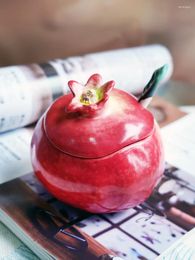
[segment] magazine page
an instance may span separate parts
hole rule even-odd
[[[24,126],[36,121],[47,108],[55,98],[63,94],[61,83],[59,78],[57,74],[51,77],[47,77],[47,76],[41,67],[37,64],[32,64],[25,66],[25,65],[5,67],[6,68],[0,68],[0,132],[4,132],[8,130]]]
[[[23,175],[32,170],[31,162],[30,157],[30,146],[33,130],[33,128],[29,127],[27,128],[23,128],[1,134],[0,135],[0,184]]]
[[[162,135],[164,143],[165,148],[165,152],[167,161],[176,166],[186,171],[192,175],[193,176],[195,176],[194,164],[195,154],[195,112],[193,112],[186,116],[181,119],[176,121],[162,129]]]
[[[94,73],[100,73],[104,80],[115,80],[117,88],[121,88],[129,92],[136,93],[141,92],[143,88],[149,80],[155,69],[165,64],[168,64],[168,70],[164,81],[168,80],[172,74],[173,66],[171,55],[165,47],[160,45],[152,45],[142,47],[130,48],[90,54],[80,57],[71,57],[66,59],[56,60],[40,64],[34,64],[15,66],[0,68],[0,133],[13,129],[31,124],[37,120],[54,100],[58,97],[69,91],[67,84],[69,80],[76,80],[85,83],[88,78]]]
[[[0,258],[1,260],[6,259],[14,259],[14,260],[18,259],[22,260],[24,259],[39,260],[39,258],[16,236],[12,233],[10,229],[8,229],[1,221],[0,223],[0,253],[1,251]]]
[[[194,244],[195,238],[195,228],[194,228],[186,234],[180,239],[175,243],[161,255],[155,260],[166,260],[177,259],[178,257],[183,260],[184,259],[195,259],[195,248]]]
[[[186,175],[186,173],[167,164],[165,172],[165,176],[156,189],[153,194],[141,208],[136,208],[128,210],[129,211],[108,215],[101,215],[96,219],[93,217],[83,221],[78,225],[86,232],[88,232],[96,238],[101,243],[111,249],[121,257],[125,259],[155,259],[157,255],[163,253],[167,248],[173,244],[189,230],[191,230],[195,225],[195,207],[193,202],[195,198],[195,186],[186,182],[185,184],[178,176],[178,172]],[[100,225],[101,221],[109,222],[109,225]],[[146,205],[151,207],[151,211],[145,208]],[[94,228],[94,222],[96,225],[96,231]],[[162,215],[158,214],[161,212]]]
[[[58,256],[60,251],[60,256],[67,256],[71,259],[79,259],[81,252],[89,253],[95,257],[104,253],[104,250],[96,252],[96,245],[92,247],[90,245],[91,240],[85,234],[93,238],[109,250],[123,259],[154,259],[195,226],[195,207],[193,202],[195,199],[195,178],[189,182],[183,180],[181,176],[189,176],[186,172],[167,164],[163,179],[156,188],[152,195],[146,202],[139,206],[119,213],[94,215],[71,207],[59,201],[49,194],[35,177],[33,173],[28,174],[22,177],[4,184],[0,186],[0,199],[1,211],[0,215],[2,222],[10,227],[11,220],[14,221],[12,229],[25,243],[26,240],[28,245],[40,258],[45,255],[47,250],[48,255]],[[72,232],[75,235],[73,239],[69,239]],[[16,231],[15,229],[16,225],[20,228]],[[30,241],[24,237],[31,237]],[[25,233],[21,236],[21,230]]]

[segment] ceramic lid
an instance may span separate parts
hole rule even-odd
[[[80,111],[73,112],[67,111],[67,109],[74,95],[72,93],[61,97],[53,104],[51,106],[45,115],[44,120],[44,126],[47,137],[54,146],[65,153],[73,156],[85,158],[97,158],[106,156],[115,152],[128,145],[133,144],[149,136],[154,128],[154,120],[152,114],[139,103],[137,101],[135,97],[119,89],[112,89],[107,100],[99,111],[98,113],[92,115],[78,112]]]

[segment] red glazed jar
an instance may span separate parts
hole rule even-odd
[[[44,115],[39,121],[35,129],[32,141],[31,151],[32,157],[32,164],[36,175],[50,193],[60,200],[73,206],[95,213],[115,212],[136,206],[148,198],[163,173],[164,165],[164,156],[163,149],[158,127],[151,113],[140,104],[135,97],[121,90],[113,88],[115,82],[111,81],[101,86],[101,79],[100,75],[96,74],[91,76],[86,85],[84,86],[74,81],[68,82],[72,93],[62,96],[53,103]]]

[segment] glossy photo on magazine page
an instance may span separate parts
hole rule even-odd
[[[67,257],[67,259],[111,259],[109,255],[116,255],[124,259],[154,259],[195,226],[195,208],[194,204],[195,196],[195,179],[191,176],[189,176],[189,182],[181,177],[189,175],[176,167],[167,164],[165,169],[164,176],[148,200],[139,206],[119,213],[105,214],[94,215],[69,206],[59,201],[49,194],[37,179],[33,173],[26,174],[22,177],[5,183],[0,186],[0,217],[2,221],[6,225],[41,258],[48,259],[58,259]]]

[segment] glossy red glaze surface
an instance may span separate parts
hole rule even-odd
[[[162,174],[164,166],[164,155],[158,127],[155,123],[152,114],[147,110],[132,96],[123,91],[117,89],[113,89],[114,82],[110,81],[102,85],[102,80],[100,74],[94,74],[89,79],[85,85],[83,85],[75,81],[68,82],[72,93],[64,96],[55,101],[44,115],[39,121],[34,132],[31,149],[32,163],[35,173],[39,179],[52,194],[60,200],[73,206],[95,213],[115,212],[136,206],[148,198]]]
[[[131,144],[105,157],[94,159],[87,159],[75,157],[64,153],[51,144],[47,137],[43,126],[44,120],[43,116],[36,127],[32,141],[32,163],[36,174],[39,179],[52,194],[60,200],[73,206],[95,213],[114,212],[126,209],[137,205],[144,201],[151,193],[154,187],[162,174],[164,166],[164,157],[161,140],[159,134],[158,126],[155,123],[152,131],[148,137],[134,144]]]
[[[72,94],[67,95],[60,98],[51,106],[46,115],[44,121],[46,135],[54,146],[68,154],[79,157],[88,158],[93,158],[102,157],[113,153],[130,144],[134,143],[143,139],[150,135],[154,126],[154,121],[153,117],[149,111],[142,107],[142,105],[132,96],[123,91],[114,88],[110,93],[108,101],[104,105],[100,114],[91,116],[75,113],[67,113],[65,110],[72,98]]]

